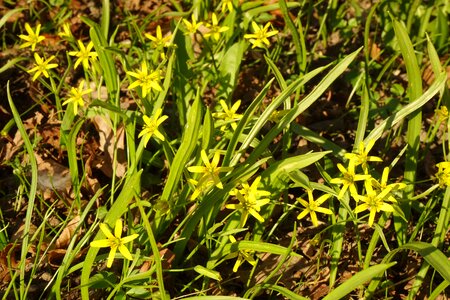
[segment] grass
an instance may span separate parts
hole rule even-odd
[[[436,298],[445,296],[450,280],[447,234],[450,216],[450,165],[448,161],[448,92],[449,7],[446,1],[424,2],[384,1],[364,6],[362,2],[319,1],[168,1],[155,9],[150,1],[138,9],[130,2],[59,1],[20,3],[5,1],[1,20],[2,46],[0,77],[4,84],[1,122],[0,231],[0,293],[4,299],[62,299],[68,297],[86,299],[360,299]]]

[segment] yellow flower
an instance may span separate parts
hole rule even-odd
[[[189,172],[196,173],[203,173],[202,177],[199,179],[199,183],[205,184],[214,183],[214,185],[220,189],[223,189],[223,185],[219,177],[219,172],[227,172],[233,169],[230,167],[220,167],[218,166],[220,159],[220,153],[216,151],[211,162],[209,160],[205,150],[201,149],[201,157],[203,162],[205,166],[192,166],[187,168]]]
[[[188,179],[188,182],[192,184],[194,186],[194,190],[191,196],[190,195],[190,200],[194,200],[197,199],[198,196],[204,193],[212,186],[213,186],[214,182],[207,180],[209,179],[205,177],[201,177],[199,181],[197,181],[191,178],[192,179]]]
[[[191,34],[195,34],[200,26],[204,23],[200,22],[197,23],[196,17],[193,14],[191,17],[192,23],[186,20],[187,19],[182,19],[183,23],[184,23],[187,30],[187,32],[185,32],[185,35]]]
[[[279,123],[281,120],[290,110],[275,110],[269,117],[269,121],[276,123]]]
[[[437,116],[438,121],[439,123],[447,120],[449,115],[448,110],[446,106],[442,105],[439,109],[435,109],[435,113]]]
[[[353,160],[355,164],[355,166],[362,165],[363,170],[367,175],[368,171],[368,167],[367,163],[370,161],[375,162],[382,162],[382,158],[375,156],[369,156],[368,154],[374,145],[375,144],[375,140],[371,140],[365,148],[364,142],[360,142],[358,149],[356,153],[346,153],[344,156],[348,159]]]
[[[58,34],[59,37],[64,38],[70,38],[72,37],[72,33],[70,28],[70,24],[66,22],[67,23],[63,23],[62,28],[62,29]]]
[[[449,186],[450,186],[450,162],[441,162],[435,165],[438,167],[438,171],[435,175],[435,176],[438,180],[439,186],[442,188]]]
[[[162,35],[161,28],[158,24],[156,31],[156,36],[147,33],[143,34],[152,41],[152,47],[161,51],[161,58],[164,60],[165,56],[163,48],[166,47],[170,46],[169,40],[171,39],[171,35],[169,34],[164,37]]]
[[[58,64],[54,63],[52,64],[48,62],[52,61],[55,57],[56,56],[52,56],[48,59],[44,61],[37,53],[34,53],[35,63],[36,61],[36,66],[33,68],[27,71],[30,74],[35,72],[32,79],[34,82],[42,73],[47,79],[49,76],[48,70],[58,67]]]
[[[301,203],[305,208],[298,216],[297,219],[301,219],[305,217],[305,216],[309,214],[311,216],[311,220],[314,226],[318,226],[318,221],[317,217],[316,212],[327,214],[332,214],[332,210],[325,208],[319,206],[331,197],[331,196],[332,195],[328,194],[323,195],[316,200],[315,199],[314,201],[312,189],[307,191],[308,197],[308,202],[304,200],[301,198],[297,198],[297,201]]]
[[[220,119],[222,119],[226,122],[231,124],[230,125],[234,131],[237,127],[236,121],[240,119],[243,116],[240,114],[236,114],[236,112],[241,104],[241,100],[235,101],[237,102],[233,104],[233,106],[229,108],[224,100],[220,100],[220,105],[222,106],[223,112],[213,113],[213,117]],[[221,127],[222,132],[226,129],[226,124]]]
[[[89,246],[96,248],[110,247],[111,249],[109,255],[108,254],[107,267],[109,268],[111,267],[117,250],[117,248],[125,258],[129,260],[134,260],[131,254],[127,248],[124,244],[128,243],[132,241],[138,237],[138,234],[133,234],[129,236],[121,238],[122,230],[122,223],[121,219],[118,219],[115,224],[114,235],[111,232],[106,224],[100,224],[100,228],[103,233],[108,239],[99,240],[91,242]]]
[[[223,14],[226,10],[228,7],[229,12],[232,12],[234,8],[233,7],[233,1],[231,0],[222,0],[222,5],[221,10]]]
[[[368,225],[372,226],[374,221],[376,212],[385,211],[389,212],[393,212],[394,210],[393,206],[389,204],[384,202],[384,200],[389,194],[391,192],[391,188],[387,187],[378,193],[372,188],[371,181],[367,180],[365,182],[366,194],[365,196],[357,195],[353,196],[365,203],[358,205],[355,209],[355,213],[361,212],[365,210],[369,210],[370,212]]]
[[[269,47],[270,43],[268,39],[268,38],[277,34],[279,32],[276,30],[268,31],[268,30],[271,25],[270,21],[263,27],[259,27],[257,23],[253,21],[252,22],[252,26],[254,33],[252,34],[246,34],[245,33],[244,38],[249,39],[249,42],[253,45],[252,48],[258,47],[263,48],[265,47],[264,44]]]
[[[225,207],[229,209],[242,210],[240,226],[243,227],[248,219],[249,214],[256,218],[260,222],[264,222],[264,218],[258,213],[263,205],[268,204],[271,200],[267,198],[257,200],[261,197],[270,196],[270,192],[265,191],[257,189],[261,179],[260,175],[254,181],[250,187],[248,183],[242,183],[242,189],[236,189],[229,194],[236,196],[240,203],[238,204],[227,204]]]
[[[209,28],[209,32],[204,34],[205,37],[209,37],[212,36],[217,42],[220,38],[220,33],[224,32],[229,30],[229,27],[225,26],[219,26],[218,23],[217,17],[215,13],[212,13],[212,24],[207,24],[205,25]]]
[[[263,223],[265,221],[263,217],[259,214],[259,212],[262,206],[270,202],[270,199],[264,199],[256,200],[247,195],[243,195],[237,190],[236,195],[240,203],[238,204],[227,204],[225,207],[229,209],[241,210],[241,214],[240,227],[244,227],[249,215],[251,215],[256,218],[259,222]]]
[[[359,174],[355,174],[355,163],[352,159],[349,162],[348,171],[341,164],[337,164],[338,169],[340,170],[343,176],[342,178],[333,178],[330,182],[334,184],[341,184],[343,185],[337,198],[341,199],[346,191],[348,189],[353,197],[358,194],[357,189],[355,183],[357,181],[366,180],[370,178],[371,176],[367,174],[363,175]]]
[[[237,259],[233,268],[233,272],[237,272],[239,267],[246,261],[252,265],[252,266],[256,266],[256,261],[253,257],[255,251],[250,249],[239,249],[238,252],[231,253],[225,257],[227,258],[225,259],[231,259],[237,257]],[[234,237],[230,235],[229,238],[232,243],[236,243],[237,242],[235,238]],[[246,240],[248,237],[248,235],[246,235]]]
[[[389,184],[387,183],[389,175],[389,167],[385,167],[383,171],[382,176],[380,181],[378,181],[373,178],[371,180],[371,184],[374,189],[379,193],[386,189],[390,189],[390,191],[386,196],[388,200],[392,202],[396,202],[396,200],[393,196],[392,192],[394,192],[398,190],[403,189],[406,187],[406,183],[395,183]]]
[[[147,65],[144,60],[141,66],[141,70],[136,72],[128,71],[125,73],[137,79],[129,85],[128,89],[133,89],[139,86],[142,88],[143,97],[145,97],[151,89],[158,91],[162,91],[162,89],[158,82],[160,77],[160,71],[152,71],[151,69],[149,73]]]
[[[82,42],[83,41],[79,40],[77,42],[79,47],[79,51],[71,51],[70,50],[69,55],[78,57],[78,58],[75,63],[74,67],[75,69],[80,65],[78,64],[82,63],[85,69],[89,69],[89,61],[91,60],[95,60],[99,56],[98,55],[95,51],[91,52],[91,51],[93,47],[94,46],[92,41],[91,40],[88,44],[86,48]]]
[[[154,135],[161,140],[164,141],[165,139],[158,129],[159,125],[165,121],[168,117],[169,116],[164,115],[160,117],[162,113],[162,109],[160,107],[151,118],[145,115],[143,117],[144,122],[144,126],[142,130],[138,136],[139,138],[142,137],[144,138],[144,145],[146,146],[150,138]]]
[[[26,32],[27,30],[28,35],[24,35],[22,34],[18,37],[26,41],[18,48],[23,48],[31,46],[31,50],[34,51],[37,44],[44,40],[45,38],[44,36],[40,36],[39,34],[41,26],[41,24],[37,24],[35,32],[32,29],[29,24],[30,23],[26,23],[25,26]]]
[[[73,102],[74,106],[74,114],[77,115],[78,111],[78,106],[83,107],[84,105],[83,96],[87,94],[92,92],[92,89],[89,89],[83,90],[85,82],[83,79],[80,83],[78,87],[79,88],[71,87],[70,93],[70,97],[67,100],[63,102],[63,105],[65,105]]]
[[[158,24],[156,31],[156,36],[154,36],[148,33],[143,34],[153,42],[152,44],[154,48],[162,47],[166,47],[170,45],[169,40],[171,39],[171,35],[170,34],[164,37],[162,35],[161,28]]]

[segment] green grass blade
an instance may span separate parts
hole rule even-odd
[[[143,220],[145,230],[146,230],[153,255],[153,259],[155,263],[157,280],[161,299],[168,299],[165,292],[164,283],[162,261],[159,249],[149,220],[148,219],[143,206],[138,196],[136,202]]]
[[[188,112],[188,123],[185,129],[180,146],[176,153],[172,164],[170,167],[168,178],[161,196],[161,199],[165,201],[170,201],[174,192],[178,185],[182,174],[189,159],[197,144],[198,134],[200,130],[202,117],[202,107],[199,94]],[[170,203],[173,205],[176,203]]]
[[[420,242],[416,241],[416,242],[407,243],[392,251],[387,255],[383,258],[382,263],[389,263],[394,257],[397,253],[403,250],[412,250],[418,252],[426,261],[430,265],[448,282],[450,282],[450,262],[445,254],[438,249],[430,243]],[[367,298],[372,297],[378,286],[381,280],[381,271],[375,280],[370,283],[366,291]]]
[[[369,87],[364,84],[363,85],[363,93],[361,99],[361,103],[360,112],[358,120],[357,130],[356,131],[354,144],[353,149],[356,150],[359,146],[361,141],[362,142],[363,141],[367,127],[370,103],[369,94]]]
[[[434,83],[430,87],[430,88],[417,99],[413,102],[406,105],[401,109],[386,119],[382,122],[374,129],[370,133],[364,140],[366,145],[372,139],[376,140],[381,137],[382,133],[386,130],[389,130],[393,126],[402,120],[407,116],[412,113],[416,110],[421,107],[431,99],[445,86],[446,80],[446,73],[441,73],[436,79]]]
[[[36,158],[34,152],[33,147],[17,110],[11,97],[10,91],[9,80],[7,83],[7,96],[9,105],[15,122],[24,142],[24,145],[28,155],[29,163],[31,167],[31,181],[28,195],[27,208],[25,218],[21,249],[20,264],[20,295],[21,299],[27,299],[27,294],[25,273],[26,265],[26,258],[29,248],[29,241],[30,237],[28,233],[30,229],[37,189],[38,171]]]
[[[185,300],[247,300],[249,299],[239,297],[231,296],[192,296],[194,297],[190,297],[182,298]]]
[[[304,297],[297,294],[291,291],[284,287],[278,285],[270,284],[266,284],[261,286],[263,289],[276,291],[277,292],[288,299],[293,300],[308,300],[309,298]]]
[[[4,72],[15,65],[16,64],[21,61],[26,60],[27,60],[27,58],[21,57],[17,57],[7,61],[1,68],[0,66],[0,74]]]
[[[450,284],[450,282],[446,281],[444,281],[439,284],[428,297],[428,300],[434,300],[438,298],[447,288]]]
[[[393,23],[394,31],[405,63],[408,80],[408,90],[409,102],[412,103],[422,95],[422,81],[421,74],[413,46],[406,29],[404,25],[394,18]],[[419,147],[421,143],[419,139],[422,119],[422,114],[420,109],[415,109],[411,114],[408,123],[408,127],[406,137],[408,145],[405,155],[405,165],[404,178],[407,183],[415,183]],[[394,222],[397,235],[397,239],[400,245],[406,243],[406,237],[407,223],[401,218],[394,213]],[[401,201],[399,204],[404,213],[407,220],[409,220],[411,207],[408,201]],[[408,184],[404,191],[404,200],[412,197],[414,193],[414,184]]]
[[[313,104],[346,69],[359,53],[361,48],[346,57],[333,68],[321,81],[314,89],[311,93],[307,95],[304,99],[284,116],[281,121],[274,125],[257,147],[256,147],[247,160],[250,163],[254,162],[267,148],[276,136],[287,126],[304,111]],[[273,111],[300,86],[302,78],[300,78],[293,83],[275,99],[263,113],[249,133],[248,138],[241,146],[242,150],[247,148],[251,140],[265,123]],[[305,77],[312,73],[310,71]]]
[[[207,267],[211,269],[215,267],[217,262],[222,258],[228,255],[228,254],[237,252],[241,250],[250,250],[258,252],[269,253],[279,255],[284,255],[289,252],[288,248],[282,246],[264,242],[259,242],[244,240],[233,243],[229,243],[213,252],[209,261],[208,262]],[[293,256],[301,257],[300,255],[294,252],[289,253]]]
[[[101,26],[101,31],[105,40],[108,39],[109,30],[110,20],[110,1],[108,0],[102,0],[102,7]]]
[[[11,17],[15,14],[20,12],[21,11],[25,9],[26,8],[15,8],[17,9],[6,10],[8,11],[4,14],[0,20],[0,30],[8,20]]]
[[[316,152],[290,157],[280,161],[274,163],[261,174],[262,179],[261,182],[264,183],[265,189],[269,188],[268,191],[273,192],[278,192],[284,190],[286,187],[287,183],[291,181],[289,173],[295,170],[300,170],[316,162],[321,159],[332,151],[325,151],[323,152]]]
[[[231,138],[227,148],[227,151],[223,159],[223,165],[225,166],[234,165],[237,161],[235,158],[230,165],[230,161],[234,153],[238,143],[242,137],[242,135],[246,126],[253,116],[257,108],[261,104],[265,97],[274,79],[271,79],[263,88],[261,91],[248,107],[242,117],[240,121],[238,122],[237,127],[233,134],[232,138]]]
[[[298,66],[302,74],[306,68],[306,49],[304,41],[303,30],[301,25],[301,21],[299,20],[300,27],[301,28],[297,29],[292,21],[288,11],[286,0],[282,0],[278,2],[281,12],[286,25],[289,29],[293,40],[296,52],[296,58]]]
[[[241,39],[241,42],[233,44],[225,53],[221,62],[219,66],[219,74],[218,81],[220,86],[217,97],[226,99],[229,101],[236,86],[236,84],[245,47],[245,41]]]
[[[98,54],[98,58],[103,71],[103,75],[110,98],[111,99],[115,99],[115,96],[118,91],[118,76],[114,61],[110,51],[107,50],[108,44],[104,35],[99,25],[85,17],[82,17],[83,22],[84,22],[91,27],[90,32],[90,36],[97,54]]]
[[[140,179],[142,171],[132,173],[130,176],[116,200],[109,210],[103,222],[114,228],[115,221],[121,217],[128,209],[130,203],[136,194],[139,194],[140,186]],[[87,300],[90,299],[88,285],[91,271],[97,255],[99,248],[89,248],[84,261],[81,276],[80,288],[81,292],[81,296],[83,300]],[[99,231],[93,240],[98,240],[105,237],[101,231]]]
[[[330,300],[341,299],[343,298],[356,289],[366,282],[372,279],[372,278],[385,271],[396,264],[396,262],[391,263],[380,264],[373,266],[369,267],[369,268],[359,272],[354,275],[349,279],[335,289],[331,292],[327,294],[328,295],[322,299],[325,300]]]
[[[276,79],[282,90],[284,90],[288,88],[288,86],[282,75],[280,71],[274,62],[269,57],[265,55],[264,57],[269,67],[272,71]]]

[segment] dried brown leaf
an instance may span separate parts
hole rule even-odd
[[[125,173],[127,164],[125,150],[125,141],[124,126],[117,128],[115,135],[111,125],[110,117],[95,115],[92,120],[99,134],[100,139],[99,143],[100,145],[99,149],[103,151],[103,154],[95,158],[93,162],[95,166],[101,170],[105,175],[111,178],[114,173],[116,177],[122,178]],[[117,151],[116,158],[116,163],[114,163],[114,155],[115,150]]]
[[[81,216],[77,215],[70,221],[64,229],[61,234],[56,241],[56,248],[59,249],[67,247],[69,244],[74,235],[76,229],[80,223],[80,217]]]

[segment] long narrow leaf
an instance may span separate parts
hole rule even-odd
[[[379,274],[385,271],[396,264],[396,262],[392,262],[394,263],[389,263],[372,266],[364,270],[357,273],[343,283],[330,293],[328,293],[326,297],[323,298],[323,300],[329,300],[342,299],[351,292],[356,289],[361,285],[370,280]]]
[[[31,166],[31,182],[28,196],[27,207],[25,218],[21,249],[20,266],[20,294],[22,299],[27,299],[27,291],[25,287],[26,280],[25,277],[26,259],[29,249],[29,241],[30,237],[29,232],[30,229],[37,189],[38,171],[36,158],[33,149],[33,147],[17,110],[11,97],[10,91],[9,80],[7,83],[7,95],[8,101],[14,120],[24,142],[25,148],[27,152],[30,166]]]

